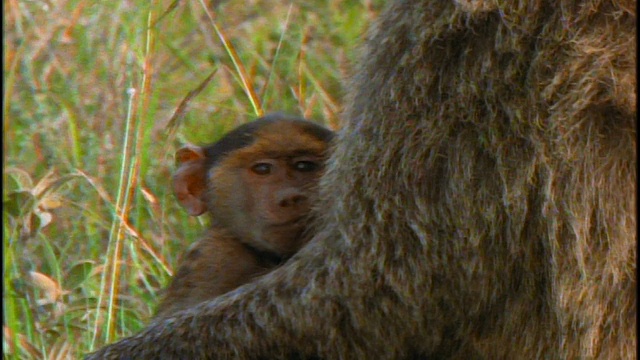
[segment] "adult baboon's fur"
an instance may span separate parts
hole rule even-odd
[[[629,359],[636,356],[636,101],[635,54],[636,4],[632,1],[423,1],[394,1],[373,27],[351,85],[343,129],[321,185],[320,221],[316,238],[284,267],[255,283],[151,326],[141,333],[101,350],[93,358],[254,358],[399,359],[403,358],[570,359],[582,358]]]

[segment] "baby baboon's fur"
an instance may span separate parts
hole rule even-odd
[[[155,318],[168,317],[179,311],[190,308],[204,301],[213,299],[277,268],[302,247],[309,238],[305,233],[310,222],[309,213],[318,196],[318,181],[323,172],[330,143],[334,136],[333,132],[317,124],[303,119],[275,113],[241,125],[213,144],[203,147],[190,144],[178,150],[176,156],[178,167],[173,179],[174,192],[180,204],[192,215],[211,214],[211,226],[204,236],[189,247],[175,275],[160,301]]]
[[[285,358],[289,356],[339,359],[465,358],[506,359],[630,359],[636,356],[636,100],[635,55],[636,3],[632,1],[484,1],[395,1],[380,17],[369,36],[347,101],[346,120],[321,185],[320,223],[315,238],[284,267],[229,294],[151,326],[141,333],[101,350],[91,358]]]

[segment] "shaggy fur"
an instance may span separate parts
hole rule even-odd
[[[139,334],[102,349],[89,358],[271,358],[380,359],[424,358],[547,359],[632,359],[636,354],[636,118],[635,1],[481,1],[399,1],[392,4],[372,29],[352,85],[343,127],[321,187],[323,192],[317,236],[284,267],[255,283],[151,326]]]

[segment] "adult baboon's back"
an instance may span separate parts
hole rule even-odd
[[[347,101],[346,120],[322,185],[321,219],[316,238],[281,269],[226,296],[150,326],[147,330],[100,351],[103,357],[247,358],[314,357],[333,359],[431,357],[436,358],[483,357],[488,359],[579,358],[634,358],[636,337],[636,237],[635,186],[636,182],[635,1],[457,1],[395,1],[380,18],[370,34]]]

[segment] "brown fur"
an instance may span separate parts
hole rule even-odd
[[[235,292],[150,326],[142,332],[98,351],[91,359],[139,358],[261,358],[392,359],[414,358],[557,359],[631,359],[636,357],[636,65],[635,54],[636,4],[632,1],[408,1],[398,0],[388,8],[370,34],[347,101],[346,120],[320,186],[319,224],[315,238],[283,267]]]
[[[331,131],[313,123],[279,114],[272,114],[236,129],[214,144],[203,148],[192,145],[179,149],[176,154],[178,168],[174,177],[174,191],[180,203],[193,215],[210,212],[212,224],[211,229],[188,249],[175,276],[160,302],[155,319],[170,316],[178,311],[190,308],[203,301],[212,299],[273,270],[297,251],[310,238],[303,233],[311,220],[308,216],[312,205],[317,199],[317,182],[322,173],[330,141],[333,136]],[[253,171],[255,164],[269,164],[272,170],[267,174],[260,174]],[[298,169],[297,165],[315,167]]]

